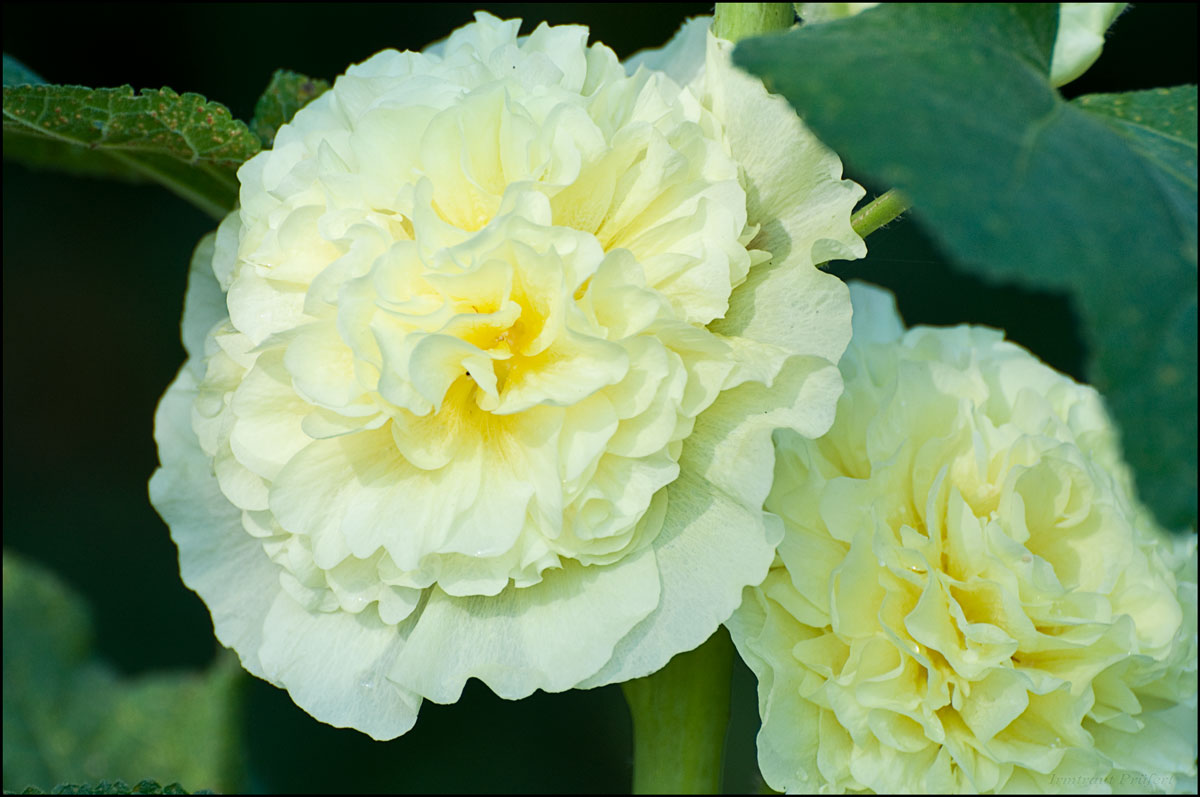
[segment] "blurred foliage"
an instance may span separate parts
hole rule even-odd
[[[210,794],[214,793],[206,790],[191,792],[186,791],[177,782],[163,786],[152,780],[144,780],[131,787],[123,781],[100,781],[94,785],[88,784],[77,785],[67,784],[57,786],[46,792],[31,786],[19,792],[6,792],[4,793],[34,794],[79,795],[167,795]]]
[[[155,674],[124,681],[91,655],[91,629],[85,604],[73,590],[45,570],[6,552],[3,559],[3,778],[5,789],[122,777],[129,780],[147,776],[230,790],[237,787],[241,753],[235,708],[237,686],[243,676],[236,660],[227,655],[207,674]]]
[[[1141,494],[1165,525],[1178,529],[1196,522],[1196,317],[1196,88],[1190,86],[1064,101],[1047,80],[1058,15],[1055,4],[887,4],[852,17],[746,41],[735,52],[735,61],[758,75],[789,100],[819,136],[841,155],[848,167],[901,190],[914,201],[913,216],[956,257],[959,267],[1037,287],[1069,288],[1077,300],[1092,350],[1087,376],[1103,394],[1122,429],[1126,456],[1135,469]]]

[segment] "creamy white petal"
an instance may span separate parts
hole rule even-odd
[[[539,585],[519,590],[507,590],[495,597],[450,597],[435,588],[404,649],[391,672],[392,678],[435,702],[456,702],[468,677],[478,677],[500,696],[515,699],[539,690],[558,691],[579,685],[613,654],[613,646],[656,606],[660,597],[655,552],[645,550],[606,567],[584,567],[568,562],[562,570],[549,572]]]
[[[727,392],[702,416],[684,445],[679,478],[668,487],[667,514],[655,548],[662,575],[662,594],[657,608],[620,643],[610,663],[583,684],[588,687],[640,677],[661,668],[678,650],[671,649],[680,642],[692,650],[712,634],[713,623],[724,622],[741,601],[741,584],[761,583],[782,533],[778,518],[761,511],[774,461],[771,434],[778,427],[797,422],[818,434],[832,422],[832,412],[810,417],[810,408],[823,405],[822,397],[840,393],[841,380],[835,367],[815,359],[795,358],[771,387],[751,383]]]
[[[194,251],[190,264],[181,327],[181,337],[191,365],[199,371],[194,374],[198,379],[203,378],[203,370],[199,368],[205,353],[206,338],[215,326],[227,318],[224,294],[213,273],[213,257],[217,235],[210,234],[202,238]]]
[[[687,21],[664,47],[643,50],[634,54],[624,62],[626,70],[632,75],[639,67],[664,72],[680,85],[685,86],[692,84],[698,76],[702,75],[705,63],[705,49],[712,18],[706,17],[696,17]]]
[[[257,654],[262,644],[263,622],[273,602],[281,593],[277,571],[256,539],[243,531],[241,511],[232,505],[221,492],[212,471],[211,460],[200,447],[191,426],[190,415],[197,387],[189,369],[183,368],[160,402],[155,418],[155,438],[160,451],[161,465],[150,481],[150,499],[169,526],[172,538],[180,550],[181,574],[185,584],[203,598],[209,609],[218,640],[237,651],[245,669],[260,677],[267,677]],[[230,572],[239,574],[237,579],[229,579]]]
[[[784,260],[802,264],[818,264],[834,259],[855,259],[866,255],[866,246],[850,225],[850,213],[865,192],[859,185],[841,178],[841,161],[806,129],[784,98],[767,93],[761,82],[735,68],[730,61],[732,43],[709,37],[703,88],[714,114],[725,123],[729,144],[746,177],[748,221],[761,227],[752,245],[770,252],[777,263]],[[765,142],[781,142],[767,147]]]
[[[895,298],[891,292],[861,281],[855,280],[848,283],[853,310],[853,339],[859,343],[873,342],[880,343],[887,343],[897,341],[904,333],[904,327],[897,308]]]
[[[389,680],[388,669],[405,643],[403,634],[396,626],[383,623],[372,609],[348,616],[337,613],[313,612],[304,609],[287,595],[280,595],[275,600],[264,622],[263,643],[259,654],[266,677],[287,689],[297,705],[323,721],[339,727],[353,727],[379,740],[387,740],[403,734],[415,724],[422,697]]]

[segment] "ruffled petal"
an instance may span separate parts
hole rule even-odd
[[[663,72],[682,87],[692,85],[703,73],[705,62],[705,51],[711,17],[696,17],[686,21],[666,45],[660,48],[650,48],[635,53],[624,62],[625,70],[632,75],[640,67]]]
[[[810,133],[784,98],[768,93],[760,81],[735,68],[730,59],[732,43],[710,36],[707,45],[704,87],[706,103],[723,123],[732,154],[742,169],[746,185],[748,222],[761,228],[751,245],[770,252],[776,262],[811,265],[835,259],[857,259],[867,254],[865,244],[850,226],[850,213],[865,191],[854,182],[841,179],[842,166],[838,157]]]
[[[184,583],[203,598],[211,613],[216,636],[224,645],[237,651],[244,667],[259,677],[267,677],[258,656],[263,637],[263,623],[272,604],[281,593],[277,569],[264,552],[260,543],[242,529],[242,512],[224,497],[212,472],[211,460],[201,449],[191,426],[191,410],[196,394],[196,381],[185,365],[160,402],[155,418],[155,439],[160,451],[161,465],[150,481],[150,499],[170,528],[172,538],[180,550],[181,573]]]
[[[435,587],[421,616],[389,675],[392,679],[438,703],[456,702],[468,677],[479,678],[501,697],[517,700],[538,689],[553,692],[577,686],[613,655],[613,647],[661,601],[656,554],[648,549],[607,567],[584,567],[568,562],[561,570],[548,573],[541,583],[521,590],[507,590],[494,597],[451,597]]]
[[[415,724],[422,697],[390,680],[387,672],[405,643],[403,631],[381,621],[371,608],[357,614],[310,612],[286,594],[277,596],[263,622],[263,639],[259,655],[266,678],[287,689],[298,706],[329,724],[359,729],[377,740],[387,740],[403,734]]]
[[[213,273],[213,257],[217,235],[210,234],[203,237],[194,251],[190,265],[181,326],[181,337],[192,368],[197,369],[194,375],[198,381],[205,376],[201,365],[206,352],[206,340],[214,326],[224,321],[227,317],[224,294]]]
[[[782,532],[778,518],[761,511],[774,461],[771,434],[775,428],[796,422],[818,436],[832,421],[832,412],[811,412],[841,391],[841,380],[834,366],[814,358],[794,358],[771,387],[751,382],[724,394],[698,420],[692,435],[685,442],[679,478],[668,486],[666,517],[654,547],[663,582],[658,607],[619,644],[610,663],[582,684],[585,688],[637,678],[661,668],[679,649],[690,650],[706,640],[716,625],[726,620],[741,601],[741,585],[759,583],[766,574]]]

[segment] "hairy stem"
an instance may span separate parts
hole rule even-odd
[[[907,198],[894,189],[892,189],[877,197],[869,203],[852,214],[851,223],[852,227],[859,236],[865,238],[871,233],[895,219],[910,208],[911,204]]]

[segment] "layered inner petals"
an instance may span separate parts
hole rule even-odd
[[[416,609],[410,590],[437,586],[450,596],[493,595],[508,587],[531,586],[569,559],[587,565],[611,564],[652,544],[666,510],[665,487],[678,476],[681,442],[720,392],[749,377],[770,382],[789,353],[727,340],[704,326],[728,311],[730,294],[768,254],[748,249],[747,199],[719,122],[697,97],[658,72],[627,75],[608,49],[582,46],[583,29],[540,29],[527,39],[487,16],[440,51],[418,54],[383,53],[354,68],[278,133],[276,148],[246,164],[240,224],[223,238],[232,334],[246,338],[237,358],[218,356],[200,390],[196,429],[212,453],[227,498],[251,515],[296,594],[321,611],[375,604],[384,623]]]

